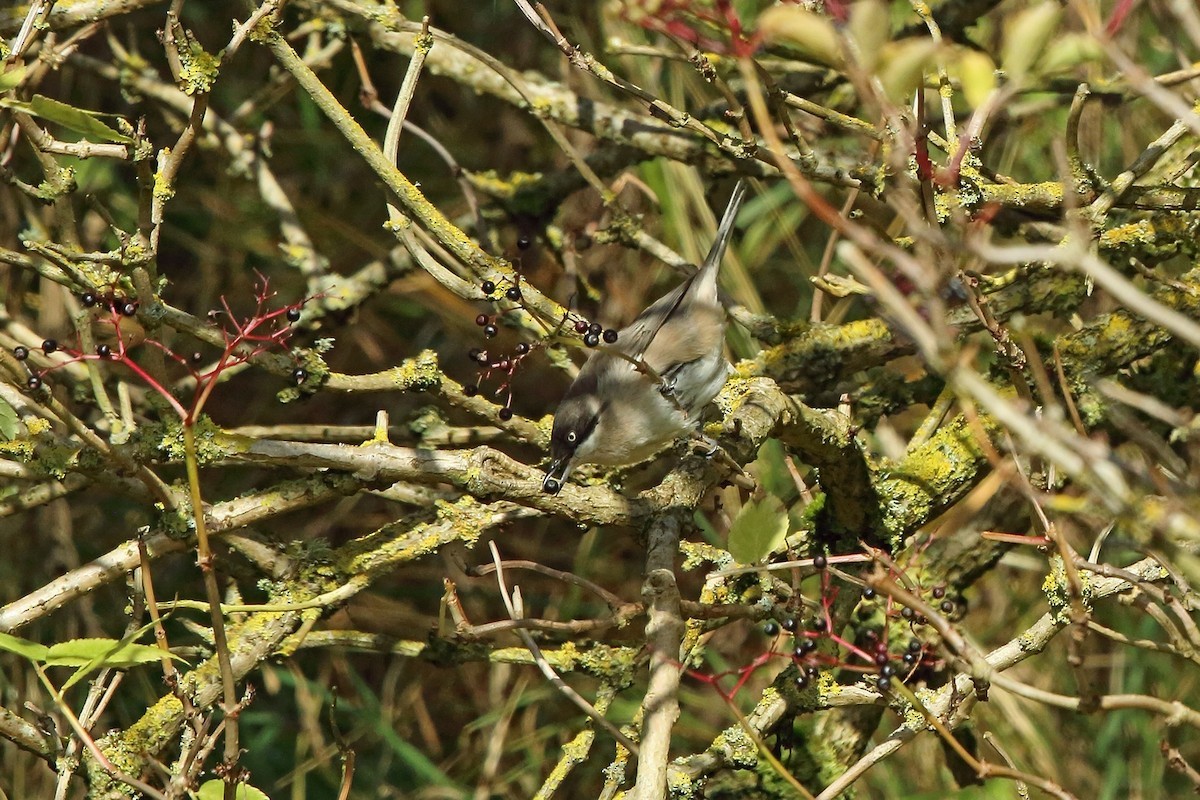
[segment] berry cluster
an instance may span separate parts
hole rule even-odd
[[[793,683],[800,690],[807,688],[818,675],[821,667],[832,667],[876,674],[876,687],[881,692],[888,692],[897,673],[897,661],[903,664],[906,680],[925,659],[925,645],[914,633],[902,651],[894,654],[888,640],[889,626],[883,627],[883,636],[873,630],[865,632],[861,645],[847,641],[839,636],[830,612],[837,590],[831,586],[827,557],[818,554],[813,560],[813,566],[822,572],[821,608],[805,630],[798,630],[797,619],[790,616],[764,623],[763,632],[773,639],[783,632],[792,637],[794,643],[790,653],[777,652],[773,641],[769,655],[787,655],[799,669]],[[861,590],[860,613],[870,614],[878,593],[869,585]],[[913,626],[925,625],[927,620],[906,606],[899,609],[899,616]],[[849,655],[846,660],[832,652],[818,652],[819,644],[826,640],[834,643],[836,649]],[[888,597],[884,618],[893,619],[894,602]],[[955,610],[955,604],[946,598],[940,606],[947,613]],[[935,598],[945,598],[945,587],[936,587],[931,591]]]
[[[476,381],[464,387],[464,392],[469,398],[478,395],[486,381],[495,373],[500,373],[503,379],[493,392],[494,396],[504,395],[504,403],[498,413],[499,420],[507,421],[513,417],[512,403],[513,397],[512,380],[520,364],[537,348],[546,346],[547,339],[532,343],[518,342],[509,353],[492,354],[486,348],[472,348],[467,356],[479,366]],[[590,348],[598,347],[602,341],[607,344],[615,344],[619,337],[619,332],[570,314],[560,325],[560,329],[570,323],[573,330],[582,337],[583,343]],[[486,339],[494,339],[499,333],[498,321],[505,311],[498,314],[480,313],[474,320]],[[523,307],[518,273],[517,279],[503,293],[503,298],[516,304],[517,308]],[[485,280],[479,285],[485,297],[492,299],[499,287],[492,280]],[[523,249],[528,248],[528,239],[523,236],[517,245]]]
[[[56,352],[62,352],[70,357],[67,361],[41,370],[32,370],[25,384],[30,391],[37,391],[45,385],[45,375],[67,363],[91,359],[120,361],[124,359],[127,347],[140,343],[142,331],[133,321],[140,305],[135,301],[114,293],[99,294],[89,291],[80,295],[79,300],[84,307],[97,310],[99,314],[107,314],[106,321],[115,335],[113,343],[103,342],[96,345],[93,353],[83,353],[80,349],[62,346],[56,339],[48,338],[43,341],[40,348],[43,354],[48,356]],[[27,363],[30,353],[29,348],[18,346],[11,351],[17,360]]]
[[[161,342],[145,336],[145,332],[134,320],[140,307],[137,302],[114,293],[98,294],[89,290],[80,295],[80,302],[95,315],[92,326],[100,340],[92,352],[84,352],[78,341],[75,347],[64,346],[54,339],[43,340],[41,350],[46,355],[61,351],[68,359],[39,370],[31,368],[26,385],[31,392],[44,388],[47,374],[70,363],[93,360],[113,361],[124,364],[150,386],[166,398],[183,418],[188,419],[199,409],[220,374],[261,352],[278,347],[286,347],[294,323],[300,321],[302,302],[274,309],[266,307],[273,294],[269,290],[266,279],[262,279],[255,296],[257,307],[255,313],[243,319],[235,317],[222,297],[222,310],[210,312],[209,317],[215,324],[220,320],[224,346],[211,368],[201,368],[205,356],[198,350],[184,357]],[[196,379],[196,392],[190,411],[181,404],[166,387],[129,357],[129,351],[144,342],[158,348],[169,358],[184,367]],[[307,370],[298,365],[291,373],[292,380],[299,386],[309,378]],[[17,345],[12,352],[17,360],[28,363],[30,349]]]
[[[86,307],[91,308],[101,304],[106,308],[127,317],[133,317],[136,313],[139,306],[136,302],[124,297],[112,293],[101,296],[91,292],[85,292],[80,297],[80,302]]]

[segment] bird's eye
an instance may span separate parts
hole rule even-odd
[[[566,435],[565,440],[570,444],[575,444],[578,439],[578,434],[574,431],[569,431]]]

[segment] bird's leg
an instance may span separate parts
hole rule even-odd
[[[703,450],[704,457],[711,460],[718,452],[723,452],[717,440],[699,431],[693,432],[693,441],[697,446],[698,451]]]
[[[693,432],[690,444],[696,446],[697,451],[702,452],[705,458],[711,460],[715,458],[724,466],[731,470],[730,481],[742,488],[752,492],[757,487],[754,480],[720,445],[715,439],[698,430]]]

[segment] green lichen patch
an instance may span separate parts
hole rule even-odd
[[[402,364],[393,369],[393,379],[397,389],[405,391],[433,391],[439,388],[441,384],[441,374],[439,368],[437,354],[431,350],[425,350],[414,358],[405,360]]]

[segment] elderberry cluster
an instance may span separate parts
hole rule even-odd
[[[510,352],[492,353],[486,348],[472,348],[468,353],[468,358],[479,365],[475,383],[464,386],[464,394],[472,398],[482,391],[484,383],[495,374],[499,374],[500,382],[493,392],[494,396],[504,396],[504,403],[498,413],[499,420],[507,421],[513,417],[512,403],[513,397],[512,380],[519,366],[534,350],[546,346],[545,340],[532,343],[518,342]],[[620,336],[615,329],[606,329],[601,325],[572,314],[563,320],[563,327],[569,323],[574,331],[581,336],[584,344],[590,348],[598,347],[602,341],[607,344],[615,344]],[[498,322],[506,310],[498,314],[480,313],[475,319],[476,326],[480,329],[485,339],[492,340],[500,333]],[[521,307],[523,298],[517,273],[513,282],[502,294],[503,298]],[[479,285],[483,295],[494,302],[499,301],[497,284],[490,280],[485,280]],[[528,237],[522,237],[518,242],[518,248],[527,249],[529,245]]]
[[[91,308],[99,305],[129,318],[135,315],[139,305],[134,301],[118,295],[112,294],[99,295],[89,291],[82,294],[79,301],[86,307]]]
[[[773,639],[782,632],[792,638],[792,649],[777,654],[789,657],[798,669],[793,681],[798,691],[807,688],[818,675],[822,667],[845,668],[875,675],[875,685],[880,692],[889,692],[900,668],[909,678],[925,659],[925,643],[914,633],[900,652],[893,652],[888,639],[889,628],[885,626],[882,635],[869,629],[857,645],[840,638],[829,614],[836,588],[830,591],[827,557],[818,554],[813,560],[813,565],[822,575],[822,605],[804,629],[793,615],[767,621],[762,628],[764,634]],[[877,591],[868,585],[862,589],[860,611],[870,611],[877,596]],[[898,615],[913,626],[923,624],[925,620],[905,606]],[[826,648],[824,652],[818,650],[822,641],[832,642],[836,650],[846,653],[845,659]],[[945,598],[945,587],[935,587],[932,593],[935,599]],[[943,600],[942,610],[955,610],[952,601]],[[886,617],[892,619],[893,607],[889,599]]]
[[[274,345],[284,346],[291,325],[299,321],[303,302],[272,310],[265,308],[269,296],[265,282],[256,296],[259,306],[258,313],[225,329],[227,345],[225,354],[216,366],[207,372],[199,370],[205,356],[197,351],[185,356],[176,353],[162,343],[144,338],[144,332],[134,323],[122,321],[136,316],[139,303],[115,293],[84,292],[79,297],[81,304],[88,309],[95,309],[94,327],[100,325],[110,329],[107,342],[98,343],[92,352],[61,345],[56,339],[46,338],[40,348],[45,356],[59,351],[69,357],[68,361],[54,364],[44,370],[31,370],[25,386],[32,392],[44,387],[46,374],[68,363],[91,360],[109,360],[126,364],[165,396],[169,393],[128,358],[128,350],[144,341],[157,347],[167,356],[183,366],[198,379],[212,379],[218,373],[245,360],[246,356],[235,349],[249,343],[258,351]],[[303,384],[309,377],[308,371],[298,365],[290,375],[297,386]],[[26,346],[15,346],[11,352],[18,361],[27,362],[31,352]],[[211,312],[209,316],[213,321],[229,313],[227,305],[224,311]],[[286,326],[275,323],[281,316],[287,320]],[[270,328],[264,332],[255,330],[265,324]]]

